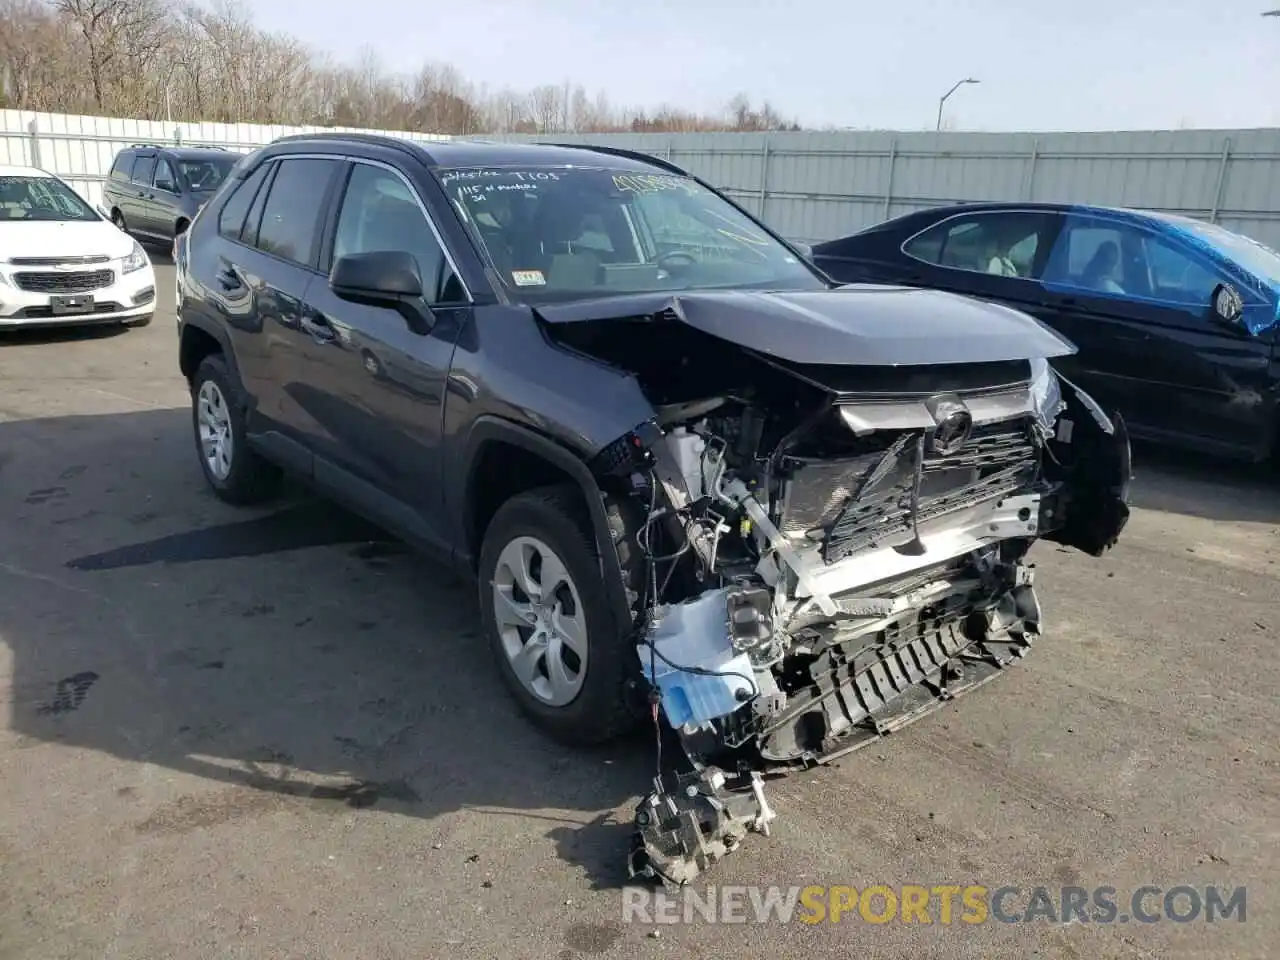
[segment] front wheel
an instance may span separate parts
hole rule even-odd
[[[551,486],[520,493],[500,508],[485,532],[479,565],[480,607],[483,629],[504,681],[525,714],[537,725],[562,742],[579,745],[598,744],[617,737],[633,728],[637,716],[628,706],[628,689],[639,669],[635,649],[627,639],[629,625],[619,623],[609,603],[596,544],[577,488],[570,486]]]
[[[128,233],[126,222],[122,212],[117,209],[112,212],[111,217],[111,222],[122,232]]]

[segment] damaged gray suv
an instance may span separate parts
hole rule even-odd
[[[1032,318],[1009,308],[938,291],[832,283],[790,245],[709,185],[658,159],[607,148],[454,142],[428,144],[336,133],[283,139],[244,158],[176,246],[181,369],[191,384],[194,440],[207,482],[226,500],[243,504],[269,497],[285,470],[477,578],[485,634],[510,693],[532,720],[568,742],[600,742],[646,722],[683,746],[681,763],[660,773],[637,809],[631,872],[680,884],[771,819],[761,773],[830,762],[981,684],[1026,653],[1042,627],[1027,551],[1043,538],[1098,556],[1114,544],[1128,517],[1129,447],[1124,427],[1050,367],[1075,348]]]

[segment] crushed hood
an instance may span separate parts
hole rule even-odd
[[[799,364],[832,364],[867,366],[952,364],[1051,358],[1075,353],[1077,348],[1032,317],[1009,307],[942,291],[903,287],[857,284],[828,290],[797,292],[709,291],[639,294],[535,306],[535,311],[546,323],[558,324],[651,316],[656,322],[676,321],[772,358]]]

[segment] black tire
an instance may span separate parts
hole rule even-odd
[[[523,712],[536,725],[562,743],[578,746],[599,745],[633,731],[642,714],[635,709],[637,679],[641,678],[639,661],[630,638],[632,623],[620,623],[610,602],[589,517],[579,489],[571,484],[538,488],[514,496],[499,509],[485,531],[479,564],[479,594],[482,628],[502,678]],[[587,654],[583,684],[574,699],[564,706],[551,706],[535,697],[516,676],[502,644],[493,605],[494,580],[500,553],[512,540],[525,535],[538,538],[560,557],[574,582],[586,618]],[[634,598],[643,578],[643,558],[634,541],[635,521],[621,505],[606,499],[606,507],[629,596]]]
[[[174,238],[175,239],[185,233],[189,226],[189,222],[185,219],[180,219],[175,223]]]
[[[191,382],[193,436],[199,464],[207,482],[219,498],[234,505],[251,505],[269,500],[278,493],[282,477],[281,470],[263,458],[247,444],[244,420],[244,405],[229,373],[224,358],[219,354],[214,354],[201,361]],[[216,477],[207,463],[201,444],[198,398],[202,385],[211,380],[225,400],[232,445],[230,468],[225,478]]]
[[[128,228],[123,214],[120,210],[116,209],[111,212],[111,220],[114,225],[123,232],[128,233]]]

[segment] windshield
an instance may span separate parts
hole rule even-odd
[[[1246,270],[1263,280],[1273,284],[1280,283],[1280,254],[1268,247],[1245,236],[1208,223],[1188,219],[1180,224],[1188,231],[1233,260]]]
[[[180,174],[192,192],[211,193],[219,187],[235,164],[236,157],[216,158],[182,159],[177,161]]]
[[[580,167],[505,167],[446,169],[439,174],[449,198],[507,286],[528,302],[654,291],[730,288],[797,290],[825,288],[826,284],[788,249],[715,194],[687,177]]]
[[[0,180],[0,220],[57,221],[91,221],[101,219],[88,203],[61,181],[50,177],[2,176]]]

